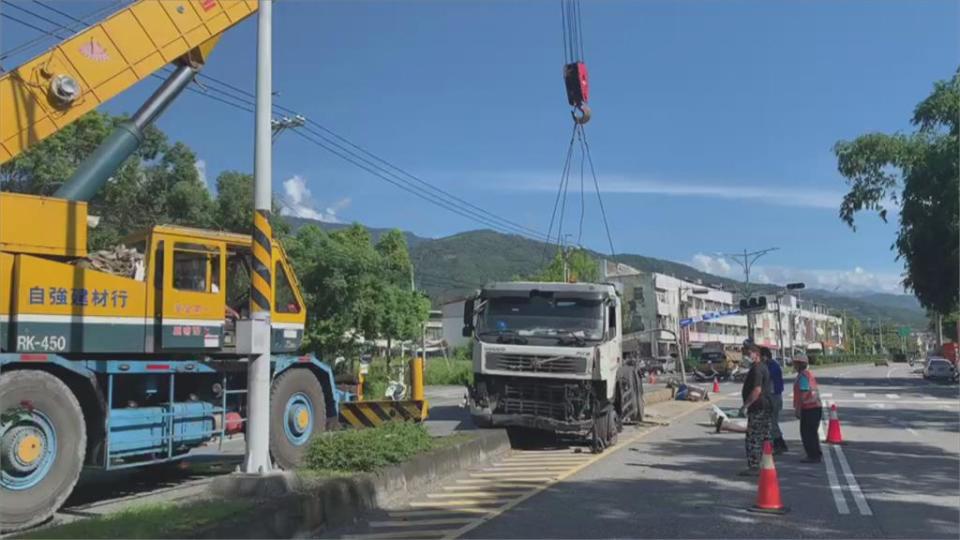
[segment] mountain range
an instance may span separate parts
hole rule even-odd
[[[490,230],[473,230],[435,239],[426,238],[404,231],[415,272],[416,286],[427,292],[435,306],[462,297],[490,281],[515,279],[535,274],[549,261],[553,254],[551,247],[543,242],[516,235],[505,234]],[[874,292],[868,293],[844,293],[813,289],[805,289],[800,292],[801,297],[826,305],[834,311],[853,316],[865,322],[882,320],[884,325],[901,326],[923,329],[927,327],[926,313],[914,296]],[[739,281],[707,273],[682,263],[635,254],[618,254],[616,260],[642,271],[663,273],[709,286],[735,291],[742,285]],[[321,222],[309,219],[284,216],[294,230],[306,224],[313,224],[330,231],[349,227],[349,224]],[[756,284],[758,291],[773,293],[778,286],[767,284]],[[374,241],[389,229],[368,228]],[[598,259],[606,256],[595,252],[589,252]]]

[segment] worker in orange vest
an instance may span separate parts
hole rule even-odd
[[[793,404],[796,416],[800,421],[800,429],[802,442],[807,456],[800,461],[807,463],[820,463],[822,459],[818,430],[822,417],[822,406],[817,381],[808,366],[808,358],[804,355],[799,355],[793,359],[793,365],[797,372],[793,393]]]

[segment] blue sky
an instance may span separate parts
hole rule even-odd
[[[736,273],[714,253],[780,246],[761,261],[760,278],[776,281],[803,279],[822,288],[895,290],[901,267],[890,250],[897,227],[863,214],[854,233],[836,218],[844,188],[831,148],[835,142],[871,131],[907,131],[913,106],[930,92],[934,80],[948,78],[958,66],[958,9],[955,1],[583,1],[584,57],[590,69],[592,118],[587,130],[617,250],[670,259],[726,275]],[[275,5],[275,87],[278,103],[296,110],[396,164],[484,208],[540,231],[546,231],[571,128],[561,77],[562,54],[559,1],[323,1],[285,0]],[[481,227],[468,219],[437,209],[287,132],[275,146],[274,187],[304,214],[383,227],[399,227],[423,236],[437,237]],[[195,148],[210,182],[224,169],[253,170],[253,116],[187,93],[158,122],[165,132]],[[248,20],[225,36],[204,73],[252,90],[255,72],[255,20]],[[599,251],[608,251],[594,194],[588,191],[583,244]],[[157,83],[149,79],[107,105],[110,112],[132,112]],[[578,171],[571,184],[564,229],[576,238],[580,206]],[[5,50],[37,34],[4,20],[1,43]],[[78,16],[102,6],[104,2],[48,0],[50,4]],[[7,69],[26,59],[14,57],[3,63]],[[31,3],[16,2],[48,16]]]

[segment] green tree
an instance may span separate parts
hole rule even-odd
[[[153,125],[145,129],[143,143],[133,155],[126,160],[89,203],[89,213],[101,217],[100,225],[89,231],[89,247],[96,249],[117,243],[126,234],[162,223],[169,223],[205,227],[212,223],[213,199],[196,170],[196,157],[192,150],[182,143],[170,144],[165,135]],[[0,187],[4,190],[45,195],[52,195],[113,129],[127,118],[94,111],[85,115],[76,122],[34,146],[10,162],[0,167]]]
[[[241,233],[251,233],[253,225],[253,217],[254,181],[253,175],[236,171],[224,171],[218,175],[216,182],[217,196],[215,216],[216,226],[222,230]]]
[[[913,291],[923,306],[945,316],[957,308],[958,298],[960,247],[958,243],[958,208],[960,137],[960,70],[949,80],[935,83],[933,92],[915,107],[912,122],[916,129],[912,134],[869,133],[850,141],[840,141],[834,147],[839,169],[851,188],[841,203],[840,218],[853,228],[855,214],[865,210],[875,211],[885,222],[889,205],[900,208],[898,235],[893,246],[906,268],[903,285]]]
[[[394,229],[384,233],[374,247],[383,260],[386,276],[390,283],[400,286],[405,285],[408,290],[410,285],[412,266],[405,237],[401,231]]]
[[[598,262],[583,249],[569,249],[564,252],[559,250],[552,261],[539,273],[530,278],[535,281],[545,281],[560,282],[564,281],[564,267],[566,261],[567,279],[571,281],[584,282],[595,282],[599,277],[599,269]]]

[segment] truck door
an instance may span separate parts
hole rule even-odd
[[[192,239],[183,240],[167,238],[163,247],[163,292],[158,301],[162,302],[161,313],[161,347],[166,350],[174,349],[209,350],[221,348],[225,318],[225,287],[223,281],[225,267],[224,244]]]

